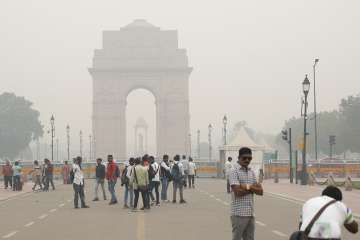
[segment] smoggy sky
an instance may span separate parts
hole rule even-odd
[[[278,133],[286,119],[300,115],[301,84],[306,73],[311,74],[314,58],[320,58],[317,70],[318,110],[336,109],[341,98],[360,92],[360,26],[359,1],[318,0],[292,1],[287,0],[235,1],[184,0],[172,1],[78,0],[18,0],[0,0],[0,92],[13,92],[34,102],[34,107],[41,112],[41,119],[47,130],[51,114],[55,115],[58,136],[61,142],[65,142],[65,125],[70,123],[73,139],[81,128],[87,137],[91,128],[92,81],[87,69],[91,64],[94,49],[101,48],[103,30],[117,30],[138,18],[146,19],[151,23],[164,29],[178,29],[179,47],[187,49],[190,64],[194,69],[190,79],[191,129],[195,140],[195,129],[202,130],[202,140],[206,142],[205,132],[210,121],[214,126],[214,136],[219,138],[221,134],[221,120],[224,114],[228,115],[230,126],[239,120],[246,120],[249,126],[266,133]],[[128,115],[129,143],[133,143],[132,139],[134,122],[138,116],[147,116],[150,127],[155,127],[155,111],[151,94],[144,91],[138,91],[129,96]],[[310,103],[310,112],[314,107]],[[152,136],[156,130],[151,129]]]

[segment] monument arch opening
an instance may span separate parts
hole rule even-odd
[[[139,89],[135,89],[130,92],[127,97],[126,116],[127,134],[127,157],[141,156],[146,153],[152,155],[157,155],[156,136],[156,100],[154,95],[149,91],[140,87]]]
[[[172,155],[185,153],[188,146],[190,125],[189,106],[189,77],[193,68],[188,66],[188,61],[186,50],[178,47],[177,30],[162,30],[144,20],[139,19],[117,31],[104,31],[102,49],[94,50],[93,65],[89,70],[93,81],[93,106],[92,125],[96,152],[99,157],[104,157],[108,154],[113,154],[116,159],[126,159],[127,155],[126,107],[128,94],[134,89],[143,88],[149,90],[154,96],[156,100],[156,130],[157,156],[161,157],[164,154]]]

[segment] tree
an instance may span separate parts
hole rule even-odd
[[[20,152],[20,151],[26,148],[32,140],[37,139],[43,135],[43,127],[39,120],[39,112],[33,109],[32,108],[32,103],[23,97],[19,97],[12,93],[4,93],[0,95],[0,158],[10,158],[12,161]]]

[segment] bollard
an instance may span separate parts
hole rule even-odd
[[[351,177],[348,175],[346,176],[345,185],[345,190],[348,191],[352,191],[353,186],[352,183]]]
[[[274,183],[279,183],[279,177],[277,172],[275,172],[274,181]]]

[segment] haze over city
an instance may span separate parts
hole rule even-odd
[[[313,58],[320,58],[318,69],[318,111],[337,109],[341,99],[359,92],[360,85],[358,69],[360,62],[360,31],[357,25],[360,20],[358,12],[360,5],[357,1],[301,1],[297,2],[281,1],[183,1],[179,2],[159,1],[44,1],[6,1],[1,2],[1,39],[0,49],[2,53],[0,74],[1,84],[0,91],[13,92],[32,101],[35,109],[41,111],[40,119],[47,129],[52,113],[56,118],[57,133],[61,141],[65,141],[65,126],[69,123],[74,137],[81,128],[87,137],[91,128],[92,80],[87,68],[91,66],[94,49],[101,48],[102,30],[117,30],[137,19],[145,19],[150,23],[164,30],[178,30],[179,47],[187,50],[189,65],[194,68],[190,78],[190,125],[193,136],[198,128],[203,133],[202,138],[205,142],[208,123],[214,124],[214,137],[220,142],[222,116],[227,113],[230,128],[237,121],[245,120],[250,127],[265,133],[278,134],[286,119],[300,115],[301,83],[307,73],[311,81]],[[140,115],[145,117],[150,126],[150,140],[155,138],[155,108],[152,102],[153,96],[148,92],[139,90],[128,104],[128,135],[132,136],[133,123]],[[313,99],[310,92],[309,103]]]

